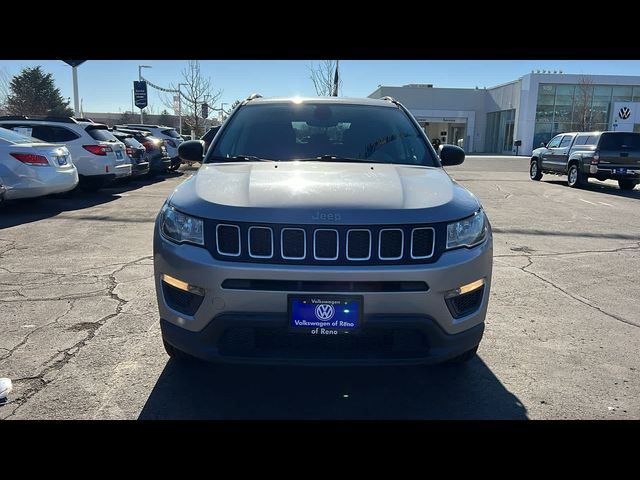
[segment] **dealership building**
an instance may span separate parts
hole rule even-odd
[[[381,86],[368,96],[372,98],[392,97],[401,102],[416,118],[431,140],[437,138],[444,143],[457,144],[470,153],[528,154],[542,142],[546,142],[558,133],[583,130],[585,125],[591,130],[640,131],[640,76],[563,74],[565,73],[529,73],[515,81],[489,88],[435,88],[430,84],[411,84],[399,87]]]

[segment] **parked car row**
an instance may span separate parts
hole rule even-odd
[[[180,166],[177,148],[183,140],[173,128],[154,125],[131,125],[111,127],[88,119],[68,117],[43,117],[5,116],[0,118],[0,200],[30,198],[69,191],[77,187],[90,191],[95,191],[117,180],[126,180],[144,175],[154,175]]]

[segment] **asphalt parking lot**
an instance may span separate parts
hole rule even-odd
[[[477,358],[464,367],[327,368],[181,365],[169,360],[162,347],[152,275],[152,232],[154,218],[171,189],[194,171],[189,169],[151,181],[137,181],[93,194],[73,194],[65,198],[46,198],[32,202],[13,202],[0,206],[0,376],[13,379],[14,391],[0,409],[0,419],[150,419],[167,418],[268,419],[639,419],[640,411],[640,190],[621,193],[616,183],[591,181],[588,190],[569,189],[565,178],[545,176],[542,182],[529,181],[527,157],[469,157],[463,165],[448,169],[453,177],[481,198],[494,229],[494,275],[485,336]]]

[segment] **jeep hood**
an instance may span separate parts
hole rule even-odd
[[[205,218],[240,221],[294,223],[346,223],[350,224],[428,222],[450,221],[471,215],[481,205],[473,195],[453,181],[442,168],[388,164],[311,162],[253,162],[206,164],[201,166],[198,173],[178,186],[171,197],[172,206],[188,214]]]

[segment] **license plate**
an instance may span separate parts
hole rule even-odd
[[[117,151],[119,150],[115,151],[116,155],[116,157],[118,160],[122,160],[123,158],[123,156],[122,151]]]
[[[627,173],[627,169],[625,168],[616,168],[615,171],[616,174],[625,174]]]
[[[67,165],[67,157],[65,156],[59,156],[58,155],[57,160],[59,166]]]
[[[309,296],[288,296],[289,326],[291,331],[315,335],[335,335],[354,332],[360,328],[363,302],[362,297],[358,296],[313,295]]]

